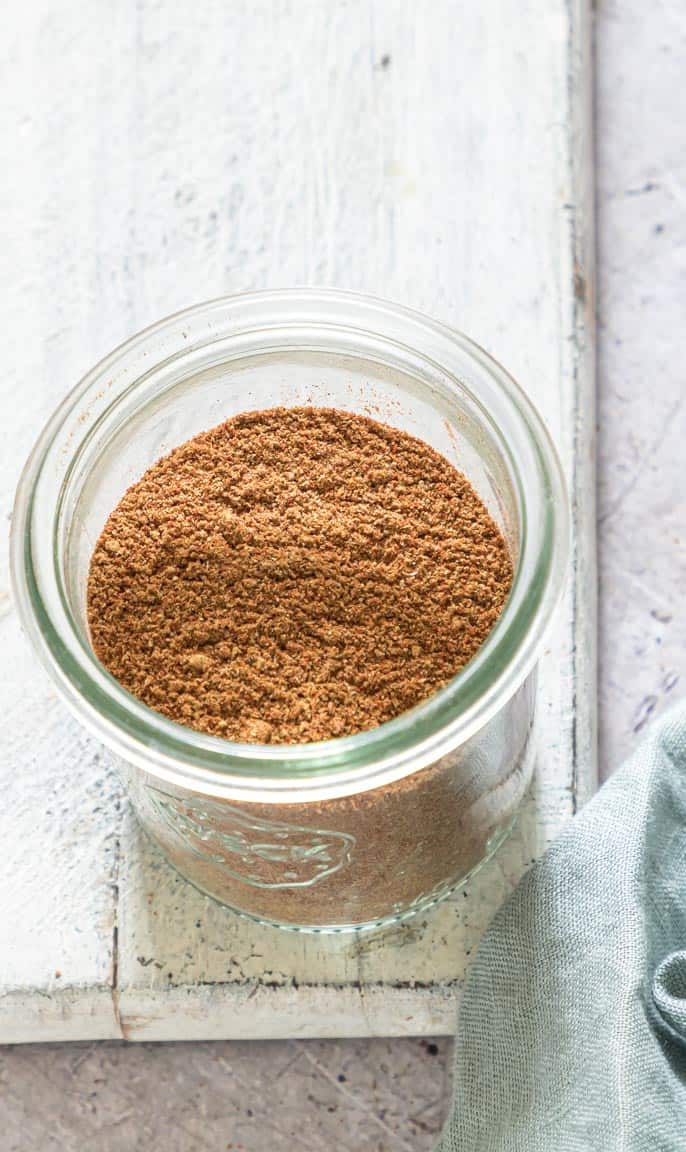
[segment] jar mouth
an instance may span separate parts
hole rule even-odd
[[[162,781],[210,795],[254,801],[298,802],[364,791],[416,771],[468,740],[488,722],[523,682],[535,663],[545,629],[562,590],[568,550],[568,503],[560,461],[540,415],[517,383],[489,354],[462,334],[408,308],[371,297],[330,289],[300,289],[238,294],[190,308],[158,322],[121,345],[87,374],[56,410],[34,447],[18,485],[12,521],[12,579],[20,620],[64,699],[83,724],[121,757]],[[278,331],[297,348],[303,332],[327,325],[340,330],[354,350],[356,339],[377,334],[407,352],[416,349],[440,371],[441,389],[459,388],[497,433],[513,479],[520,518],[519,552],[510,594],[501,615],[475,656],[442,688],[407,712],[377,727],[349,736],[299,745],[263,745],[233,742],[176,724],[135,698],[101,666],[79,626],[67,596],[59,555],[59,528],[72,513],[66,491],[84,442],[97,440],[99,426],[113,405],[133,400],[152,366],[186,364],[219,335],[248,344],[257,331]]]

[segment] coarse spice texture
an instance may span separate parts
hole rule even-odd
[[[512,564],[504,537],[466,478],[425,442],[369,418],[333,409],[301,407],[244,413],[188,441],[150,467],[113,510],[93,552],[88,581],[88,618],[93,647],[99,659],[132,694],[173,720],[212,735],[256,743],[301,743],[338,737],[369,729],[399,715],[441,688],[476,652],[498,619],[512,584]]]
[[[211,895],[235,909],[281,924],[321,927],[373,923],[423,908],[453,890],[484,858],[508,830],[530,780],[534,683],[529,677],[495,717],[468,742],[422,770],[370,790],[318,801],[297,801],[284,804],[230,802],[180,791],[132,772],[129,779],[138,816],[181,874]]]

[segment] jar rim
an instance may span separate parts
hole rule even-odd
[[[536,662],[544,631],[563,588],[569,537],[568,501],[560,460],[540,414],[519,385],[494,358],[462,333],[403,305],[343,290],[303,288],[241,293],[194,306],[166,317],[127,340],[101,361],[66,396],[47,423],[26,464],[17,489],[12,522],[12,578],[20,620],[66,702],[86,727],[127,761],[160,780],[205,794],[249,801],[297,802],[363,791],[400,778],[433,762],[477,733],[520,686]],[[82,636],[61,586],[57,561],[39,573],[35,554],[40,532],[38,511],[48,514],[54,541],[60,501],[46,510],[44,466],[68,418],[85,402],[90,423],[89,399],[102,393],[104,379],[119,380],[115,388],[135,389],[141,378],[123,367],[128,357],[159,356],[170,344],[180,358],[195,346],[184,329],[206,325],[211,333],[250,333],[250,325],[267,326],[290,323],[339,326],[383,335],[430,355],[496,425],[488,397],[512,433],[511,439],[526,448],[530,467],[525,482],[514,450],[509,456],[522,510],[520,554],[510,595],[501,615],[475,656],[441,689],[411,709],[377,727],[353,735],[299,745],[267,745],[240,743],[205,734],[175,723],[134,697],[106,671]],[[477,371],[489,395],[477,395],[450,367],[454,356]],[[55,611],[52,593],[58,591],[63,611]],[[538,540],[529,529],[535,516]]]

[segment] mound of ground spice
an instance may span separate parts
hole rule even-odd
[[[93,648],[104,665],[134,696],[175,721],[214,735],[247,742],[302,743],[351,734],[382,724],[439,690],[477,651],[504,607],[512,579],[511,559],[501,533],[466,478],[425,442],[371,419],[338,410],[300,407],[245,413],[188,441],[157,462],[129,489],[110,516],[93,552],[88,581],[88,618]]]

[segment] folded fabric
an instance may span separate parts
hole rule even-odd
[[[636,752],[571,823],[558,841],[529,872],[489,926],[467,981],[459,1014],[452,1109],[437,1152],[686,1152],[686,705],[680,706],[653,725]]]

